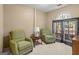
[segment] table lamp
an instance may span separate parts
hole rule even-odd
[[[40,28],[39,27],[35,27],[35,37],[39,37],[40,33]]]

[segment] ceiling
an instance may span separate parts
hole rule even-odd
[[[26,4],[29,6],[40,10],[44,12],[48,12],[52,10],[57,10],[55,9],[61,8],[67,5],[65,4]]]

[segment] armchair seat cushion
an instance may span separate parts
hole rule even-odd
[[[33,45],[30,44],[32,43],[28,41],[22,41],[18,42],[18,49],[21,50],[28,48],[29,48]]]
[[[49,35],[46,35],[46,39],[45,40],[49,42],[50,41],[51,43],[53,39],[54,41],[53,36]]]

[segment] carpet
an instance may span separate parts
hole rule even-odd
[[[29,53],[29,55],[72,55],[72,47],[67,45],[63,43],[55,42],[56,43],[48,44],[44,44],[35,46],[35,49],[34,47],[33,52]]]

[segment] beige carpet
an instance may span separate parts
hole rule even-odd
[[[45,45],[47,44],[43,44],[41,45],[42,44],[35,46],[35,47],[31,53],[28,54],[31,55],[72,55],[72,47],[67,45],[63,43],[56,42],[56,43],[49,44]]]

